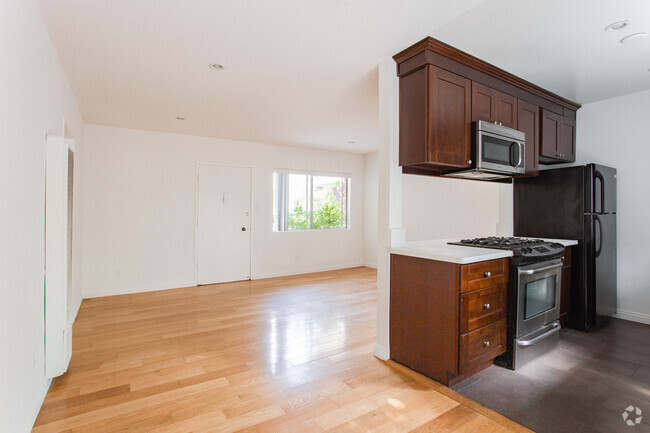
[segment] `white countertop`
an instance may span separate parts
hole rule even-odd
[[[444,239],[409,242],[402,246],[389,249],[390,253],[426,259],[442,261],[461,264],[466,264],[514,256],[512,251],[495,249],[463,246],[452,245],[448,245],[448,242],[458,242],[460,238],[454,238],[452,239]],[[541,238],[546,241],[560,243],[566,246],[578,245],[577,240],[548,239]]]

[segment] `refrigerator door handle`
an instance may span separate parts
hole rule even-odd
[[[593,194],[594,196],[593,200],[594,204],[594,212],[596,213],[605,213],[605,194],[604,187],[605,189],[604,179],[603,175],[598,171],[596,169],[594,176],[600,183],[600,212],[595,209],[596,192],[595,187],[595,181],[594,184],[594,190]]]
[[[596,249],[595,253],[595,257],[599,257],[601,253],[603,242],[602,235],[603,237],[602,227],[602,223],[598,215],[594,215],[594,226],[597,222],[598,224],[598,229],[599,239],[600,241],[598,246]]]

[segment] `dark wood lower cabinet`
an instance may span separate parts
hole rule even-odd
[[[508,258],[464,265],[392,254],[391,259],[390,337],[390,352],[393,360],[448,386],[457,382],[492,364],[495,357],[506,351],[507,272]]]
[[[478,329],[477,330],[461,336],[460,341],[460,373],[466,373],[492,360],[497,356],[505,352],[506,346],[506,318]]]
[[[459,265],[450,263],[391,254],[390,338],[390,350],[392,359],[441,383],[448,383],[449,374],[458,375],[458,314],[459,292],[457,288],[459,281]]]

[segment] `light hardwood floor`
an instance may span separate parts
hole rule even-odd
[[[246,282],[240,282],[84,300],[74,327],[73,354],[69,372],[53,381],[34,427],[34,432],[244,432],[248,433],[375,432],[524,432],[528,430],[444,387],[397,365],[380,361],[372,355],[376,325],[376,272],[371,268],[352,269]]]

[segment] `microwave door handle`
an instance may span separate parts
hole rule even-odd
[[[519,157],[518,159],[517,168],[521,167],[523,156],[522,158],[523,150],[523,143],[519,142],[517,142],[518,146]]]

